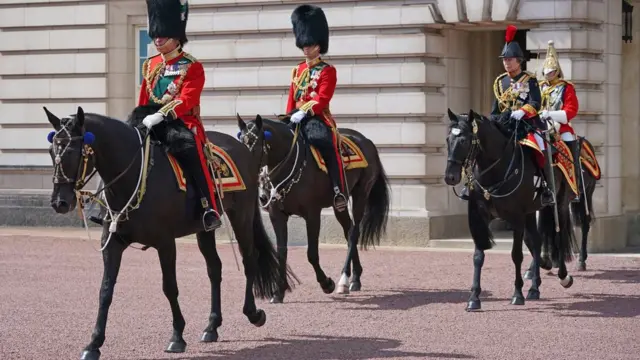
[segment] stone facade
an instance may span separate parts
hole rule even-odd
[[[640,206],[640,194],[635,185],[640,176],[637,109],[640,95],[637,44],[623,44],[621,37],[621,13],[619,1],[464,0],[390,0],[383,3],[372,1],[316,1],[325,10],[332,30],[328,61],[337,66],[339,83],[331,108],[341,126],[359,130],[375,142],[393,187],[392,215],[387,242],[426,245],[430,238],[466,236],[466,207],[442,181],[446,158],[446,109],[489,111],[492,79],[501,72],[499,56],[506,21],[530,30],[523,48],[544,53],[548,39],[554,39],[567,77],[575,83],[582,108],[574,126],[596,146],[603,173],[594,201],[599,220],[592,247],[598,250],[617,249],[627,244],[627,220]],[[78,104],[89,110],[122,118],[133,108],[137,94],[136,27],[147,25],[144,1],[0,0],[0,194],[26,193],[31,195],[50,192],[50,164],[45,137],[49,129],[41,106],[45,105],[58,115],[73,112]],[[284,111],[291,68],[301,59],[290,29],[289,15],[296,3],[277,0],[191,0],[187,50],[205,64],[207,78],[202,108],[206,128],[236,135],[235,112],[249,118],[259,113],[267,115]],[[343,241],[337,222],[328,215],[321,236],[326,241]],[[527,66],[534,71],[538,65],[534,59]],[[633,77],[623,76],[623,66]]]

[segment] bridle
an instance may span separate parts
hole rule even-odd
[[[77,136],[72,136],[71,132],[68,128],[68,123],[72,121],[68,119],[65,124],[61,124],[59,129],[54,131],[51,137],[52,148],[52,152],[54,159],[54,172],[52,180],[53,184],[74,184],[74,190],[76,193],[80,192],[97,172],[95,168],[88,175],[89,163],[89,159],[95,163],[95,154],[91,146],[85,143],[85,132],[82,128],[82,134]],[[71,177],[66,174],[62,166],[62,158],[68,151],[77,150],[72,146],[72,143],[79,140],[82,141],[81,158],[75,176]],[[66,135],[63,138],[57,138],[60,134]],[[63,145],[62,140],[68,139],[67,143]]]
[[[268,200],[265,203],[259,196],[259,200],[263,208],[267,208],[274,200],[279,201],[283,201],[294,185],[299,182],[307,162],[306,158],[303,158],[301,166],[297,166],[301,157],[300,143],[305,141],[299,136],[300,130],[300,124],[297,124],[295,130],[291,130],[293,134],[292,142],[288,152],[284,159],[271,169],[267,166],[268,152],[270,149],[264,135],[260,135],[260,131],[254,123],[247,124],[247,131],[240,137],[242,141],[249,149],[253,153],[255,146],[260,138],[262,136],[262,143],[260,159],[260,168],[262,169],[259,176],[259,185],[261,192],[269,194]],[[290,172],[284,179],[274,186],[272,179],[281,172],[284,164],[288,162],[295,151],[295,160]],[[254,140],[250,145],[249,140]]]
[[[448,151],[448,156],[447,161],[462,166],[462,174],[465,184],[471,192],[476,185],[482,191],[484,197],[487,201],[491,198],[503,198],[511,195],[519,188],[522,183],[524,176],[524,154],[522,146],[517,146],[516,131],[514,131],[504,147],[502,154],[513,139],[514,144],[514,148],[520,148],[521,168],[512,171],[517,152],[513,151],[511,160],[502,180],[495,184],[486,187],[480,184],[480,178],[496,166],[504,157],[500,157],[476,176],[474,174],[474,169],[477,165],[477,156],[483,149],[478,134],[478,122],[474,119],[470,121],[472,129],[471,144],[468,154],[463,161],[452,157],[452,151]],[[497,195],[497,191],[508,181],[520,173],[520,178],[517,185],[507,193]],[[451,133],[455,136],[460,134],[460,128],[452,128]],[[452,190],[457,197],[461,197],[453,187]],[[458,130],[458,134],[453,134],[454,130]]]

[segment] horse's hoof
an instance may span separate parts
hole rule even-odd
[[[346,295],[350,293],[349,288],[347,285],[348,284],[338,284],[336,292],[338,294],[342,294]]]
[[[479,299],[477,300],[470,300],[467,305],[466,310],[468,312],[476,311],[481,310],[481,303]]]
[[[253,317],[253,318],[257,318],[256,320],[250,319],[250,321],[254,326],[259,327],[263,326],[266,322],[266,314],[263,310],[259,309],[258,309]]]
[[[279,295],[275,295],[270,299],[270,303],[273,304],[279,304],[283,303],[283,296]]]
[[[324,283],[328,285],[326,285],[322,286],[322,289],[325,294],[332,294],[335,289],[335,283],[331,278],[327,278],[326,282]]]
[[[524,275],[523,278],[527,280],[532,280],[533,278],[533,272],[529,270],[527,270]]]
[[[552,264],[550,260],[548,259],[542,259],[540,262],[540,268],[541,268],[548,271],[552,270]]]
[[[514,305],[523,305],[525,304],[525,300],[524,297],[520,296],[514,296],[512,299],[511,304]]]
[[[579,262],[577,268],[578,271],[585,271],[587,270],[586,263],[584,262]]]
[[[170,353],[182,353],[186,351],[186,346],[187,346],[186,342],[182,341],[174,341],[170,342],[165,352]]]
[[[100,350],[96,349],[97,350],[85,350],[81,353],[81,357],[80,360],[99,360],[99,359],[101,355]]]
[[[571,275],[567,275],[565,278],[565,279],[560,280],[561,285],[566,289],[570,288],[573,284],[573,279]]]
[[[540,291],[538,290],[530,289],[528,292],[526,299],[529,300],[539,300],[540,298]]]
[[[352,291],[356,292],[361,290],[361,283],[359,282],[351,282],[349,288],[350,291]]]
[[[204,331],[201,337],[201,340],[199,341],[206,343],[217,342],[218,340],[218,334],[217,330],[213,330],[215,331]]]

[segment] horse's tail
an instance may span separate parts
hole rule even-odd
[[[375,245],[379,245],[380,239],[386,232],[386,227],[388,219],[388,214],[390,206],[390,193],[388,179],[380,158],[376,149],[375,154],[375,159],[378,169],[378,175],[367,197],[367,202],[361,224],[361,247],[365,250],[368,246]]]
[[[483,251],[491,249],[496,244],[494,240],[492,232],[489,226],[490,220],[488,219],[486,211],[481,211],[482,204],[473,198],[468,199],[468,209],[469,229],[475,245],[478,249]]]
[[[553,263],[570,262],[574,259],[574,252],[577,252],[579,249],[577,240],[574,234],[568,207],[564,208],[558,208],[559,232],[555,232],[554,210],[552,206],[546,206],[539,211],[539,224],[538,229],[543,240],[543,246],[547,247]]]
[[[276,251],[267,233],[262,221],[260,210],[260,206],[256,204],[254,212],[253,227],[254,249],[257,253],[257,263],[258,267],[254,283],[254,295],[263,299],[272,297],[279,291],[280,287],[289,291],[295,286],[294,281],[300,282],[296,276],[288,266],[285,268],[286,276],[281,280],[279,274],[280,265]]]

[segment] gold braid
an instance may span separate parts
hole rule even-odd
[[[174,96],[167,97],[163,97],[163,99],[158,99],[153,93],[152,80],[155,87],[156,80],[159,74],[165,70],[166,64],[165,62],[161,62],[149,73],[145,74],[146,82],[146,86],[149,97],[152,101],[158,104],[163,105],[173,100]],[[180,91],[189,68],[192,63],[188,63],[185,68],[180,71],[180,76],[175,93],[178,94]]]

